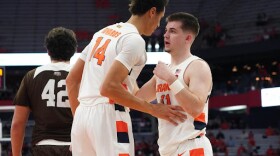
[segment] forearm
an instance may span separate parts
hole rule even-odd
[[[74,116],[77,106],[78,108],[79,103],[78,98],[80,83],[76,83],[72,82],[72,83],[68,81],[66,84],[67,84],[67,89],[69,100],[70,105],[73,116]]]
[[[175,97],[178,102],[183,109],[189,114],[195,118],[196,117],[200,115],[200,114],[203,110],[204,106],[204,102],[197,96],[193,93],[190,91],[189,87],[186,86],[181,82],[173,75],[172,75],[168,77],[167,82],[168,83],[171,90],[175,95]],[[177,86],[171,86],[175,84],[173,83],[182,83]],[[174,90],[176,90],[176,93],[174,93]],[[180,87],[182,87],[181,91],[180,88]],[[178,81],[180,82],[175,82]]]
[[[25,126],[23,125],[13,126],[12,124],[11,131],[11,136],[12,152],[13,156],[21,156],[22,154],[22,150],[23,144],[25,133]]]
[[[152,114],[153,110],[153,105],[149,103],[144,100],[137,97],[133,95],[124,89],[121,84],[109,84],[111,85],[102,87],[101,91],[101,95],[104,96],[109,97],[107,98],[114,100],[116,104],[117,103],[123,106],[129,107],[129,108],[143,112],[147,113]]]
[[[136,93],[135,96],[146,101],[150,102],[156,99],[156,81],[155,77],[152,77],[149,81],[144,84]]]
[[[185,111],[193,117],[195,118],[200,115],[203,110],[205,103],[202,101],[186,87],[185,88],[175,95],[176,100],[177,100],[180,105],[184,110]]]

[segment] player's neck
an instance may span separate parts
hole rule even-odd
[[[135,15],[131,16],[129,20],[126,22],[129,23],[135,26],[137,29],[140,35],[141,34],[142,35],[144,31],[143,18],[143,16],[139,17],[141,16],[133,16]]]
[[[180,64],[187,59],[193,55],[190,53],[190,51],[186,52],[182,53],[184,52],[181,53],[177,52],[179,53],[174,52],[176,53],[171,54],[171,65],[176,66]]]
[[[70,61],[66,61],[58,60],[51,60],[51,63],[61,63],[59,62],[70,64]]]

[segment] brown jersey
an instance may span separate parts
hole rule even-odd
[[[70,65],[65,63],[53,63],[39,67],[28,72],[24,77],[22,81],[19,89],[16,95],[13,103],[16,105],[29,107],[33,115],[35,121],[35,125],[33,129],[32,140],[32,144],[34,145],[40,141],[46,139],[54,139],[60,141],[65,141],[70,142],[70,135],[73,118],[72,115],[67,94],[65,80],[68,74],[70,69]]]

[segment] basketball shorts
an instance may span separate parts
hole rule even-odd
[[[98,104],[91,106],[80,104],[77,109],[74,118],[71,134],[72,148],[72,152],[73,156],[134,156],[134,141],[132,131],[131,119],[129,113],[129,111],[122,106],[115,104]]]
[[[69,145],[58,145],[60,146],[56,145],[36,145],[31,148],[31,152],[33,156],[72,156],[72,154],[70,150],[69,149]]]
[[[206,136],[202,136],[202,137],[189,140],[186,141],[181,143],[178,147],[177,151],[173,154],[169,155],[170,156],[213,156],[213,153],[211,144],[209,140]]]

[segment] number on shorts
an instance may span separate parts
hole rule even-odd
[[[54,91],[64,86],[66,86],[66,81],[64,80],[60,80],[57,84],[57,86],[55,86],[55,81],[54,79],[50,79],[45,86],[41,95],[42,100],[47,100],[47,107],[61,107],[65,108],[66,107],[70,107],[68,98],[66,89],[62,90],[59,90],[57,93],[57,98]],[[63,101],[63,98],[67,98],[67,99]]]

